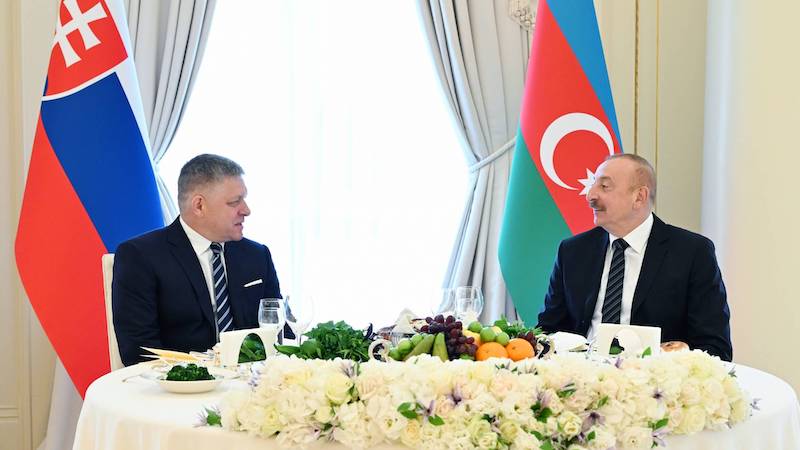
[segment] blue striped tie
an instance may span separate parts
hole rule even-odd
[[[221,255],[222,247],[218,242],[212,242],[210,247],[213,253],[212,262],[212,277],[214,284],[217,323],[219,332],[228,331],[232,329],[232,322],[233,320],[228,299],[227,281]]]
[[[624,252],[628,246],[627,242],[620,238],[613,242],[613,253],[606,287],[604,303],[602,309],[602,323],[620,323],[621,308],[625,263]]]

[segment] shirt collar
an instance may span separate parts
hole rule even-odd
[[[191,245],[195,252],[199,256],[208,251],[212,242],[208,239],[203,236],[192,228],[186,223],[182,217],[178,218],[189,240]],[[223,248],[224,250],[224,243],[220,243]]]
[[[623,238],[628,244],[631,249],[637,253],[641,253],[646,245],[651,232],[654,220],[651,212],[642,223],[625,236]],[[612,242],[619,238],[610,233],[609,234],[609,241]]]

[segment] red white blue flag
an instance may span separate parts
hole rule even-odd
[[[33,309],[79,393],[83,396],[90,383],[110,370],[101,265],[101,255],[114,251],[121,241],[164,225],[149,151],[140,95],[131,53],[127,26],[121,3],[117,0],[63,0],[60,5],[41,107],[31,154],[15,246],[18,270]]]

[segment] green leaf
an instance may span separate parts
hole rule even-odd
[[[610,346],[609,355],[617,355],[621,353],[623,349],[621,347],[614,345]]]
[[[408,419],[414,419],[418,418],[419,414],[414,411],[406,410],[404,411],[399,411],[401,415],[402,415]]]
[[[555,448],[553,445],[551,440],[547,440],[543,442],[540,447],[540,450],[555,450]]]
[[[428,419],[429,423],[430,423],[435,426],[439,426],[444,425],[444,420],[440,417],[437,415],[432,415],[434,416],[429,416]]]
[[[568,398],[573,395],[576,391],[577,389],[574,384],[575,383],[569,383],[561,390],[557,393],[558,397],[561,398]]]
[[[530,431],[530,433],[534,435],[539,441],[543,441],[544,440],[544,436],[540,433],[536,431]]]
[[[657,430],[667,425],[669,421],[670,420],[666,417],[665,417],[656,422],[652,425],[652,430]]]
[[[595,431],[591,431],[587,436],[586,438],[587,442],[591,441],[596,438],[596,433]]]
[[[546,407],[546,408],[541,409],[541,411],[536,415],[536,419],[540,422],[545,423],[549,417],[550,417],[554,414],[553,413],[551,409]]]
[[[642,356],[642,358],[653,355],[652,354],[652,350],[651,347],[647,347],[643,352],[641,356]]]
[[[598,403],[595,409],[599,409],[606,405],[608,403],[609,399],[609,397],[607,396],[603,396],[598,402]]]
[[[207,412],[206,422],[208,426],[214,426],[221,427],[222,425],[221,420],[221,416],[218,412],[213,409],[205,408],[206,414]]]

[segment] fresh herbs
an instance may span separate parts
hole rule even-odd
[[[337,358],[348,359],[358,361],[366,361],[370,358],[368,352],[372,334],[372,326],[365,332],[361,330],[355,329],[343,321],[335,323],[331,321],[319,324],[303,335],[309,337],[300,346],[282,345],[275,345],[276,349],[279,353],[296,356],[302,359],[322,359],[331,360]]]
[[[168,381],[190,381],[209,380],[213,380],[214,378],[208,371],[207,367],[197,366],[196,364],[190,363],[185,366],[177,365],[172,367],[167,374],[166,379]]]
[[[500,316],[502,317],[494,322],[494,326],[496,326],[511,337],[520,337],[529,333],[531,333],[535,336],[541,333],[541,329],[534,327],[526,327],[523,321],[509,322],[505,316]]]
[[[261,339],[258,335],[251,333],[245,337],[242,343],[238,359],[238,363],[246,363],[265,360],[266,358],[266,353],[264,345]]]

